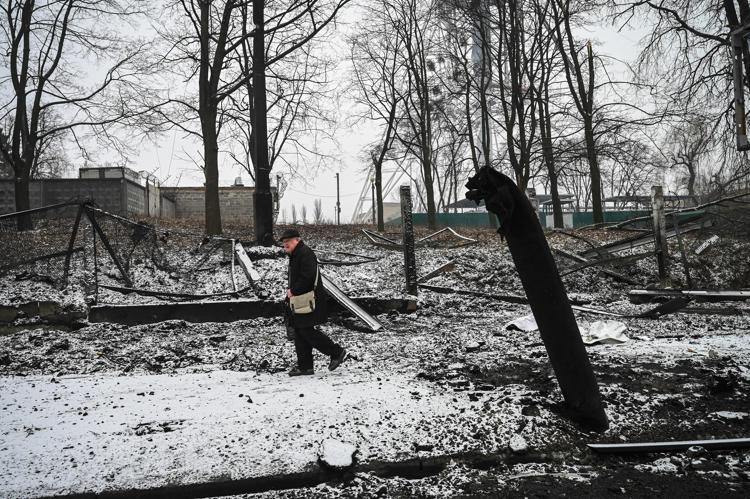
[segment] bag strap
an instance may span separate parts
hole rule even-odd
[[[319,265],[316,257],[316,275],[315,279],[314,286],[313,290],[316,290],[319,276]]]

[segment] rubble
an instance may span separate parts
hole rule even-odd
[[[331,375],[323,366],[327,359],[318,358],[314,386],[279,385],[295,355],[276,316],[222,323],[176,320],[131,326],[85,321],[87,289],[77,264],[89,250],[73,257],[71,285],[64,294],[52,284],[14,275],[45,275],[44,262],[6,275],[0,286],[0,305],[15,307],[47,295],[56,304],[73,303],[84,314],[75,328],[45,323],[36,315],[17,314],[0,326],[0,372],[6,396],[0,407],[0,418],[50,417],[42,423],[5,423],[2,463],[19,464],[31,447],[9,447],[9,443],[29,446],[45,439],[46,450],[33,464],[47,462],[80,481],[113,490],[133,474],[117,473],[127,456],[130,469],[151,469],[148,485],[183,486],[241,482],[259,472],[267,487],[254,490],[258,497],[359,497],[383,493],[396,496],[529,495],[556,490],[572,495],[626,493],[644,495],[673,490],[746,496],[750,458],[742,451],[710,450],[688,458],[684,449],[665,455],[632,454],[604,461],[590,458],[586,436],[565,419],[557,385],[538,335],[507,332],[502,326],[530,312],[506,244],[488,230],[465,230],[479,242],[470,248],[422,247],[417,252],[418,275],[426,275],[442,262],[455,261],[455,270],[431,277],[430,284],[446,292],[419,293],[417,312],[407,315],[373,307],[366,300],[401,300],[403,255],[376,246],[355,250],[374,261],[326,267],[325,274],[383,325],[377,335],[368,334],[359,318],[338,316],[324,330],[353,351],[357,358]],[[745,435],[750,382],[749,301],[702,303],[699,314],[684,305],[697,299],[646,306],[629,303],[629,285],[603,275],[593,265],[563,278],[579,324],[601,318],[625,323],[629,340],[617,346],[588,348],[612,426],[598,442],[679,442],[699,438],[727,439]],[[198,279],[190,280],[178,270],[163,271],[136,251],[128,269],[136,285],[169,292],[203,294],[231,292],[230,259],[207,243],[194,254],[169,246],[168,259],[199,262],[208,252]],[[743,289],[745,243],[723,237],[699,259],[690,251],[691,271],[717,289]],[[357,446],[357,465],[345,481],[334,480],[316,465],[318,445],[326,437]],[[278,254],[245,246],[266,290],[284,289],[286,263]],[[358,227],[305,227],[310,243],[333,254],[351,249]],[[132,391],[112,392],[113,400],[92,412],[92,400],[73,402],[72,385],[83,377],[99,385],[88,393],[107,395],[103,382],[117,389],[137,380]],[[86,436],[96,457],[61,447],[45,433],[66,422]],[[100,286],[100,300],[106,305],[172,305],[166,296],[125,295]],[[646,284],[657,276],[654,258],[612,261],[615,270]],[[7,473],[4,480],[27,478],[29,484],[59,484],[65,478],[29,465],[26,471]],[[574,254],[591,246],[581,240],[551,233],[549,243]],[[616,231],[587,231],[587,238],[602,245],[621,236]],[[201,446],[202,454],[192,459],[193,444],[209,428],[217,445]],[[164,389],[181,381],[186,389],[156,408],[138,409],[168,398]],[[529,450],[515,455],[508,445],[515,434],[525,441]],[[116,268],[112,278],[99,273],[100,285],[124,287]],[[187,457],[173,463],[186,473],[169,471],[160,455]],[[267,409],[269,398],[290,401],[260,416],[251,411]],[[7,388],[13,380],[28,387],[28,399]],[[704,235],[685,235],[688,249],[703,239]],[[54,396],[33,395],[50,387],[60,389]],[[289,448],[302,458],[285,460],[283,450]],[[211,296],[200,301],[205,304],[226,299]],[[111,433],[101,428],[114,415]],[[99,251],[103,271],[109,256]],[[244,271],[236,269],[241,288]],[[190,415],[198,406],[211,408]],[[230,237],[245,241],[240,231]]]
[[[321,464],[326,468],[341,471],[354,465],[354,459],[357,449],[353,444],[333,439],[326,439],[321,444],[318,453],[318,458]]]

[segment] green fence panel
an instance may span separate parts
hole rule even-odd
[[[436,213],[437,226],[447,226],[492,227],[488,212],[471,212],[469,213]],[[604,223],[615,223],[620,222],[638,217],[650,215],[650,211],[640,210],[626,210],[622,211],[604,211]],[[573,212],[573,227],[581,227],[593,224],[593,212]],[[413,213],[413,224],[424,226],[428,225],[426,213]],[[679,221],[703,214],[704,210],[697,210],[679,214]],[[546,217],[552,217],[552,213],[538,213],[540,224],[545,227]],[[386,225],[402,225],[400,217],[387,222]],[[650,226],[650,219],[641,223],[642,226]],[[666,223],[671,227],[671,217],[670,219]]]

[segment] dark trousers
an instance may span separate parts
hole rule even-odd
[[[313,348],[328,356],[336,356],[341,353],[342,347],[334,342],[324,333],[316,327],[309,327],[305,328],[294,328],[295,335],[294,338],[298,364],[298,368],[302,370],[313,369]]]

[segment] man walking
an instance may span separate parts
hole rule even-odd
[[[280,238],[284,250],[289,256],[288,288],[286,294],[286,303],[291,309],[289,316],[294,333],[294,339],[298,366],[289,372],[289,376],[314,375],[313,348],[330,357],[329,370],[334,370],[345,360],[347,352],[316,327],[327,321],[326,293],[322,285],[316,256],[313,250],[303,243],[299,232],[295,229],[286,229]],[[303,305],[293,306],[294,297],[300,297],[312,292],[313,299],[307,299]]]

